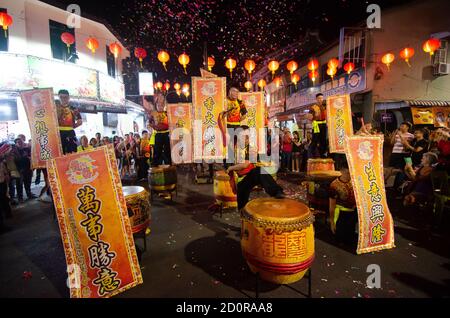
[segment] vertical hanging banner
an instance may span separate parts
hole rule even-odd
[[[257,140],[258,153],[266,153],[265,133],[264,129],[265,125],[265,105],[264,96],[263,92],[241,92],[239,95],[239,99],[241,99],[246,107],[248,112],[245,119],[241,121],[241,125],[245,125],[251,128],[255,128]]]
[[[137,257],[128,213],[112,145],[106,146],[49,160],[47,164],[48,173],[68,268],[70,294],[72,298],[87,298],[110,297],[142,283],[142,277]]]
[[[31,159],[32,169],[45,168],[47,160],[58,157],[63,155],[58,124],[56,108],[54,101],[53,88],[46,89],[36,89],[24,91],[20,93],[23,104],[27,115],[28,121],[30,127],[32,144],[31,147]]]
[[[393,220],[388,207],[384,183],[383,168],[383,136],[351,136],[346,138],[346,154],[348,162],[357,205],[359,225],[359,237],[357,250],[357,254],[366,253],[395,247],[394,242],[394,235]]]
[[[202,68],[200,68],[201,76],[201,77],[206,78],[217,77],[217,75]]]
[[[222,137],[219,130],[219,114],[224,111],[226,107],[225,103],[226,97],[226,78],[220,77],[210,78],[192,77],[192,99],[194,114],[194,120],[202,127],[194,127],[195,140],[194,147],[194,161],[223,159],[226,153],[226,148],[223,144]],[[197,134],[201,135],[201,142],[198,142],[199,138]]]
[[[327,120],[329,144],[330,153],[345,153],[345,136],[353,136],[353,129],[351,113],[351,107],[350,94],[342,95],[331,96],[327,98],[327,105],[326,109],[327,113]]]
[[[167,104],[167,109],[169,125],[169,129],[171,132],[171,138],[172,160],[176,163],[192,163],[192,104],[188,103],[180,103],[176,104]],[[176,160],[177,157],[181,160]]]

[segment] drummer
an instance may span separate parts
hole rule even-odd
[[[156,111],[153,111],[149,119],[150,124],[151,128],[155,131],[154,142],[154,155],[153,159],[152,166],[158,166],[163,164],[167,165],[171,165],[171,154],[169,132],[168,118],[167,113],[165,109],[165,102],[166,104],[165,96],[159,92],[154,94],[154,100]]]
[[[248,203],[251,191],[254,187],[259,185],[263,187],[266,193],[276,198],[280,199],[285,197],[283,190],[275,181],[271,175],[254,164],[250,162],[249,149],[249,139],[247,135],[245,138],[245,158],[244,162],[235,164],[235,165],[229,167],[226,171],[230,176],[232,181],[234,179],[232,174],[237,173],[237,194],[238,210],[241,210]],[[241,127],[245,130],[249,128],[245,126]]]
[[[341,243],[352,244],[356,243],[356,237],[355,230],[358,218],[354,193],[347,161],[346,160],[341,163],[341,176],[330,184],[329,212],[330,216],[330,225],[332,233],[336,235],[336,240]]]

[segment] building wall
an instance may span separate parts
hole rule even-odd
[[[10,28],[9,49],[10,53],[26,54],[53,60],[50,44],[50,40],[49,19],[66,24],[70,13],[66,11],[44,3],[37,0],[2,0],[0,7],[5,7],[13,18],[13,24]],[[75,29],[76,49],[79,58],[75,64],[97,70],[107,75],[106,52],[105,46],[110,43],[118,40],[103,24],[83,18],[81,18],[80,28]],[[85,45],[85,41],[90,36],[95,37],[99,42],[99,47],[94,56]],[[129,57],[129,51],[123,48],[121,59]],[[117,62],[119,76],[122,72],[122,63]]]

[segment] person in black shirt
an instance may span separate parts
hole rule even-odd
[[[22,138],[15,139],[16,150],[17,148],[16,165],[20,174],[20,179],[17,185],[17,193],[19,202],[23,202],[23,188],[24,186],[28,199],[32,199],[37,197],[31,192],[32,171],[31,166],[31,148],[23,142]]]
[[[414,139],[413,139],[410,144],[406,139],[401,140],[406,149],[410,150],[411,151],[411,155],[413,166],[414,167],[418,167],[421,163],[422,158],[423,154],[427,152],[428,150],[429,145],[428,141],[424,138],[425,132],[423,128],[417,128],[414,132]]]

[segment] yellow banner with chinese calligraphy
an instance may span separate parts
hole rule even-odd
[[[265,127],[265,104],[263,92],[252,92],[248,93],[244,92],[240,92],[239,97],[243,102],[247,110],[247,113],[245,119],[241,121],[241,125],[250,127],[250,129],[255,128],[255,131],[257,138],[258,153],[266,153],[265,132],[263,128]]]
[[[176,104],[167,104],[167,109],[169,124],[169,128],[171,132],[170,138],[172,155],[172,161],[177,164],[180,163],[192,163],[192,104],[188,103],[180,103]]]
[[[31,159],[32,169],[45,168],[47,160],[62,156],[63,153],[61,143],[55,104],[53,94],[53,89],[49,88],[47,89],[38,89],[23,91],[20,94],[26,112],[31,133],[31,137],[32,143],[31,148]]]
[[[450,107],[433,107],[434,125],[436,127],[450,127]]]
[[[226,146],[223,142],[223,137],[219,125],[219,114],[225,110],[226,92],[226,78],[221,77],[211,78],[192,77],[192,99],[194,115],[194,160],[207,160],[224,159],[226,152]]]
[[[327,120],[329,144],[330,153],[345,153],[345,136],[353,136],[353,129],[351,113],[351,109],[350,94],[342,95],[331,96],[327,98]]]
[[[379,136],[354,136],[346,137],[346,154],[350,170],[357,205],[359,224],[359,237],[357,251],[358,254],[371,252],[395,247],[394,242],[394,235],[393,220],[388,207],[384,183],[383,168],[383,135]]]
[[[129,217],[115,158],[113,145],[106,146],[49,160],[47,164],[48,173],[65,253],[69,277],[68,281],[71,298],[87,298],[110,297],[142,283],[142,277],[138,261]]]
[[[433,109],[430,107],[424,108],[420,107],[411,107],[411,111],[413,119],[413,124],[416,125],[421,125],[423,124],[432,125],[434,124],[434,120]]]

